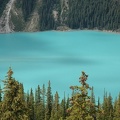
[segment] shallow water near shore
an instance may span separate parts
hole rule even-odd
[[[50,79],[53,95],[57,90],[61,99],[65,91],[66,95],[71,94],[71,90],[68,88],[72,85],[79,85],[79,76],[81,75],[81,71],[85,71],[89,75],[88,79],[88,83],[93,86],[96,97],[103,97],[104,89],[108,92],[110,92],[113,97],[116,97],[120,91],[120,34],[111,33],[96,31],[91,31],[85,30],[81,31],[71,31],[67,32],[49,31],[45,32],[25,33],[20,33],[0,34],[0,80],[5,79],[6,73],[10,65],[14,72],[13,77],[20,82],[24,84],[25,93],[32,87],[33,89],[37,88],[38,83],[41,87],[44,83],[47,89],[47,84]]]

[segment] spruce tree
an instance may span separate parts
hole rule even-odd
[[[34,96],[32,88],[31,87],[29,98],[29,107],[30,111],[29,114],[30,120],[34,120]]]
[[[52,106],[52,99],[51,88],[51,84],[49,80],[48,84],[47,93],[47,98],[46,109],[45,116],[45,120],[49,120],[51,116]]]
[[[120,116],[120,92],[118,98],[115,102],[114,105],[114,120],[119,120]]]
[[[13,72],[11,68],[9,68],[9,71],[7,73],[6,80],[3,80],[4,84],[4,99],[2,103],[1,110],[1,120],[28,120],[28,110],[26,106],[25,105],[25,101],[23,99],[23,93],[21,92],[22,90],[21,91],[21,86],[19,82],[15,80],[12,76]]]
[[[35,119],[38,120],[44,120],[44,114],[46,113],[43,112],[44,106],[42,101],[41,92],[40,86],[38,84],[38,87],[35,94],[36,94],[35,97]]]
[[[1,84],[0,87],[0,102],[2,102],[2,93]]]
[[[54,105],[55,109],[55,119],[58,120],[60,117],[59,113],[60,115],[59,111],[60,112],[59,97],[58,92],[56,92],[55,97],[55,107]]]
[[[45,101],[46,91],[44,83],[43,86],[41,93],[43,95],[41,97],[42,101],[41,114],[41,120],[44,120],[45,118]]]
[[[96,114],[97,118],[97,120],[104,120],[103,115],[104,117],[104,112],[102,108],[102,104],[100,104],[100,98],[98,96],[98,100],[97,107],[98,105],[98,110]]]
[[[51,114],[50,120],[59,120],[61,116],[60,114],[60,110],[59,97],[58,92],[56,92],[53,102]]]
[[[106,92],[105,94],[104,92],[104,96],[103,107],[104,114],[103,115],[103,119],[108,120],[106,119],[112,120],[113,118],[113,109],[112,98],[110,94],[109,95],[108,97]]]
[[[82,74],[80,78],[79,77],[80,81],[79,82],[83,85],[81,86],[72,86],[69,88],[75,91],[70,100],[70,102],[71,106],[67,109],[68,115],[67,120],[93,120],[94,118],[94,114],[95,116],[96,111],[91,110],[95,107],[95,105],[92,101],[91,103],[91,98],[88,94],[88,90],[90,89],[91,91],[91,87],[89,87],[89,86],[86,82],[88,77],[89,76],[84,73],[86,72],[82,72]]]
[[[96,103],[95,104],[95,99],[93,87],[92,86],[91,93],[91,99],[90,97],[91,103],[93,103],[95,105]],[[91,112],[95,114],[92,115],[95,120],[96,118],[96,106],[92,106],[94,107],[91,108]]]
[[[60,107],[61,111],[60,110],[61,114],[61,119],[65,120],[66,116],[66,109],[69,107],[66,108],[67,105],[65,95],[64,93],[64,98],[62,99]]]
[[[69,98],[70,100],[69,95],[66,102],[66,110],[70,107],[70,103]]]
[[[0,119],[1,117],[2,112],[1,114],[2,101],[2,90],[0,85]]]
[[[111,120],[113,120],[113,103],[111,94],[109,94],[108,99],[108,111],[109,115],[108,119]]]

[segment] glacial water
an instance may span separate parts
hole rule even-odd
[[[89,75],[88,82],[90,86],[94,86],[94,90],[96,97],[103,96],[104,88],[108,92],[110,92],[113,97],[117,96],[120,91],[120,34],[111,33],[95,31],[89,31],[86,30],[82,31],[71,31],[67,32],[49,31],[45,32],[27,33],[18,33],[4,34],[0,34],[0,80],[4,80],[9,67],[11,66],[14,72],[13,77],[18,81],[23,83],[26,93],[32,87],[33,89],[37,88],[38,83],[42,87],[43,83],[47,88],[47,84],[50,79],[51,82],[52,92],[58,91],[60,98],[62,98],[65,91],[66,95],[71,94],[71,90],[68,88],[72,85],[79,85],[79,76],[81,75],[81,71],[85,71]]]

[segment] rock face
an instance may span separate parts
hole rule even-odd
[[[58,26],[56,30],[61,31],[70,31],[71,29],[69,27],[65,26]]]

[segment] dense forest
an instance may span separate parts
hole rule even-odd
[[[120,27],[120,1],[118,0],[74,0],[68,0],[67,5],[68,3],[68,11],[66,5],[61,5],[64,8],[60,8],[59,6],[59,11],[62,13],[57,15],[59,16],[59,20],[60,21],[58,25],[65,25],[73,29],[86,29],[84,28],[93,29],[97,29],[104,30],[102,29],[109,30],[118,30]],[[54,25],[55,21],[53,20],[53,16],[52,11],[54,10],[54,6],[56,6],[56,4],[60,5],[60,3],[53,0],[44,0],[42,4],[43,4],[40,13],[41,18],[42,18],[40,22],[41,30],[51,29],[55,29]],[[60,17],[62,17],[63,21],[61,21]],[[64,4],[64,2],[62,3]],[[66,12],[66,14],[64,13]],[[64,14],[66,15],[62,15]]]
[[[41,30],[49,30],[47,29],[51,30],[49,29],[54,29],[54,19],[52,15],[52,11],[54,6],[54,3],[57,1],[55,0],[50,1],[52,0],[43,0],[42,3],[41,7],[40,8],[39,15],[40,13],[40,18],[42,18],[40,21]]]
[[[115,101],[112,100],[112,96],[109,94],[108,96],[106,92],[105,91],[103,99],[104,98],[102,103],[100,103],[100,99],[99,97],[96,101],[95,99],[94,90],[93,92],[93,87],[90,87],[87,83],[88,75],[84,72],[82,70],[82,73],[79,79],[79,81],[80,85],[74,86],[70,86],[71,91],[72,89],[72,95],[71,93],[70,97],[66,97],[64,92],[64,98],[60,100],[59,99],[59,93],[56,91],[55,95],[52,94],[52,90],[50,81],[49,80],[47,90],[45,86],[46,85],[41,86],[37,85],[36,89],[34,94],[32,87],[30,91],[31,92],[25,93],[24,90],[23,84],[20,83],[12,77],[13,73],[12,69],[10,67],[9,69],[5,80],[3,80],[4,86],[4,88],[0,88],[0,120],[120,120],[120,93],[119,95],[115,100]],[[91,91],[91,95],[90,93],[89,91]]]
[[[14,4],[10,13],[10,24],[12,21],[13,27],[13,31],[30,31],[38,31],[51,30],[55,30],[62,26],[64,27],[64,26],[70,29],[96,29],[103,30],[120,31],[120,0],[15,0]],[[0,16],[5,13],[2,12],[4,11],[9,0],[0,0]],[[23,25],[24,26],[20,27],[22,23]],[[27,26],[28,22],[30,24]]]
[[[69,4],[70,8],[69,7],[68,22],[68,26],[71,28],[76,29],[80,28],[81,29],[86,28],[91,29],[95,28],[102,29],[111,30],[115,30],[120,28],[120,1],[118,0],[86,0],[79,0],[73,1],[75,0],[69,0]]]
[[[30,16],[30,15],[34,9],[35,7],[36,0],[22,0],[22,7],[24,19],[26,22],[27,20]],[[21,4],[19,2],[21,1],[18,1],[18,4]]]

